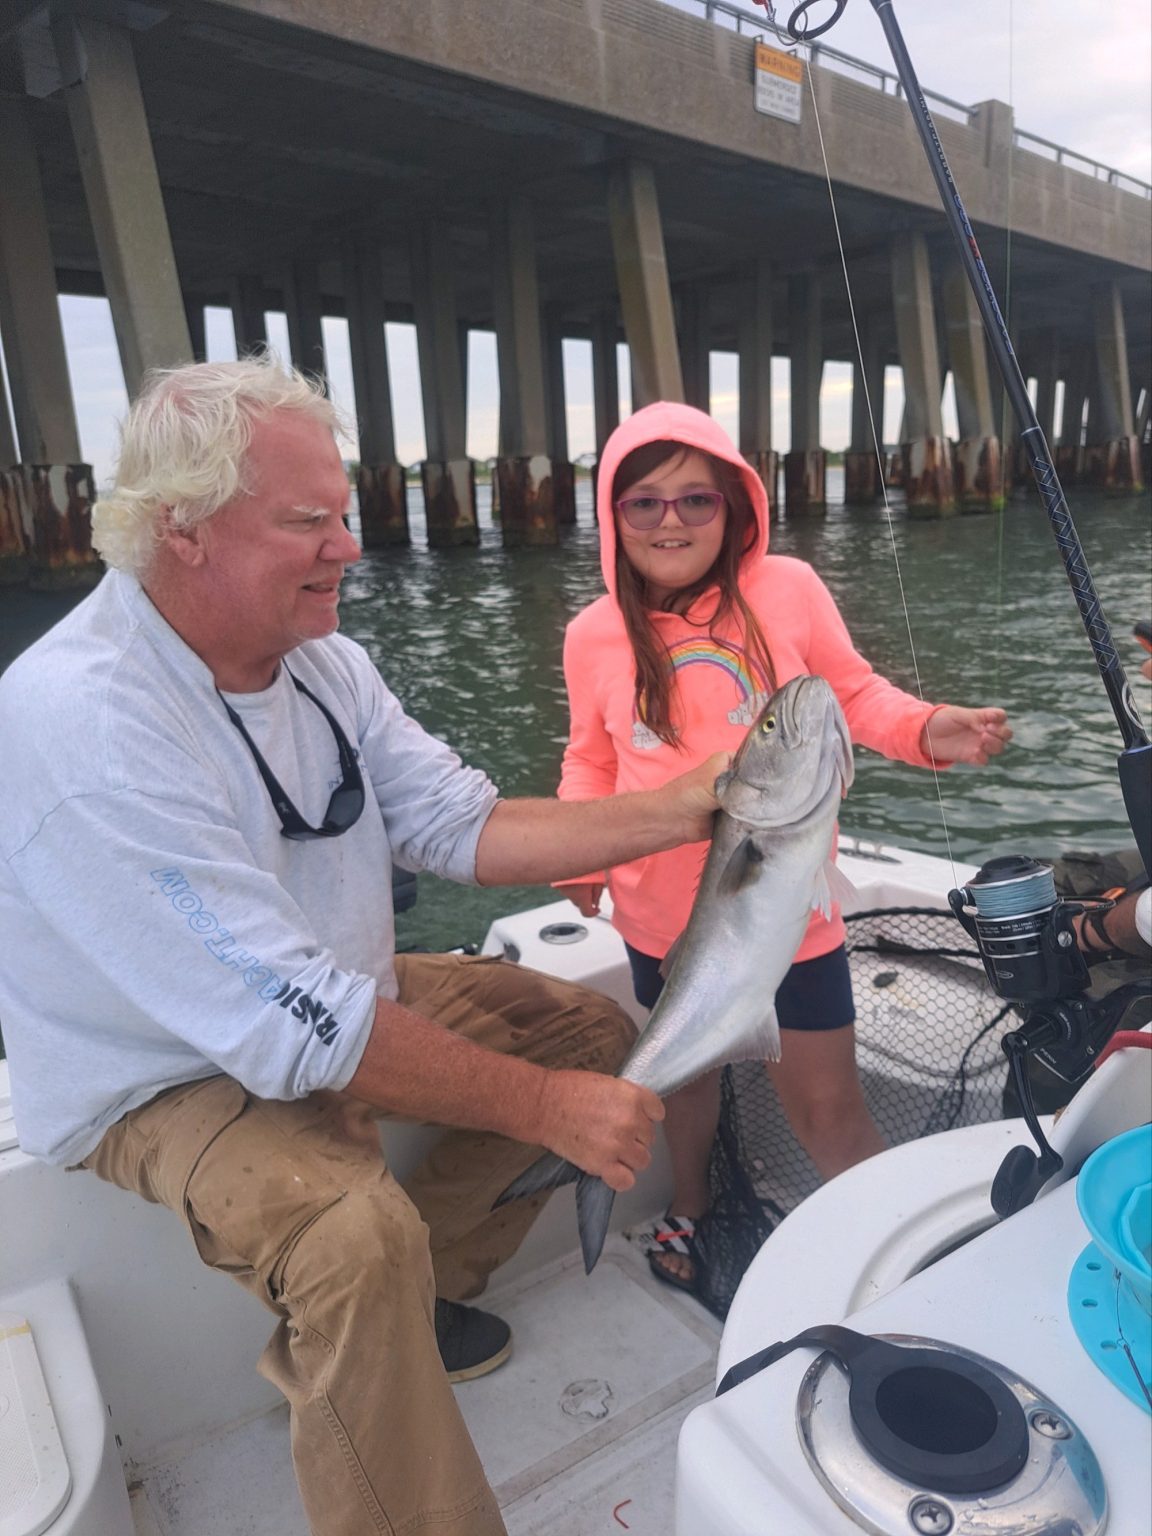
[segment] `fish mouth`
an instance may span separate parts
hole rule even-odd
[[[851,738],[846,721],[841,710],[831,711],[834,737],[833,749],[837,768],[841,783],[841,797],[846,796],[855,778],[854,756]]]
[[[804,738],[803,726],[800,718],[801,712],[809,706],[816,680],[809,677],[797,679],[784,692],[777,715],[778,727],[787,746],[792,749],[800,745]]]
[[[821,739],[820,756],[821,768],[830,758],[840,778],[843,792],[847,791],[854,779],[854,765],[851,741],[842,711],[831,687],[821,676],[805,676],[793,680],[783,691],[777,709],[777,721],[784,745],[788,751],[802,750],[817,736]]]

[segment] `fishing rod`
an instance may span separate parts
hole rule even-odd
[[[870,0],[884,32],[967,277],[975,296],[989,341],[1015,415],[1037,485],[1124,744],[1116,765],[1127,815],[1147,873],[1152,877],[1152,750],[1115,645],[1043,431],[1038,421],[983,259],[910,58],[890,0]],[[786,24],[787,35],[796,43],[811,42],[831,29],[842,15],[848,0],[803,0],[792,11]],[[833,5],[829,18],[814,25],[808,16],[814,6]],[[773,0],[752,0],[765,9],[776,28]]]

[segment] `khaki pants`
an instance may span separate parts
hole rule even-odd
[[[505,1528],[440,1362],[433,1326],[433,1296],[460,1299],[480,1293],[491,1271],[515,1251],[544,1203],[541,1196],[489,1211],[496,1196],[540,1151],[493,1134],[448,1130],[403,1190],[385,1167],[373,1110],[330,1092],[291,1102],[258,1100],[230,1078],[218,1076],[167,1091],[112,1126],[83,1166],[182,1215],[204,1263],[232,1275],[280,1318],[258,1367],[290,1403],[293,1459],[305,1509],[315,1536],[410,1536],[503,1536]],[[404,955],[397,962],[402,1003],[486,1047],[552,1067],[615,1071],[635,1033],[625,1014],[601,996],[497,959]]]

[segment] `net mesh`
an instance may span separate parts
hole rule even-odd
[[[957,945],[964,936],[951,912],[902,906],[846,916],[848,958],[856,1007],[856,1057],[866,1103],[884,1138],[893,1145],[957,1127],[1001,1118],[1005,1070],[1000,1038],[1016,1021],[988,984],[976,949]],[[710,1163],[711,1210],[696,1226],[698,1298],[723,1319],[743,1273],[775,1223],[820,1185],[820,1175],[792,1133],[768,1074],[758,1061],[727,1067],[723,1078],[721,1120]]]

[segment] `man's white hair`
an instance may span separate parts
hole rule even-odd
[[[121,426],[120,452],[112,488],[98,499],[93,510],[93,545],[108,565],[142,576],[147,570],[167,528],[188,529],[210,517],[235,496],[251,488],[245,482],[245,459],[256,420],[273,412],[294,411],[339,432],[344,422],[318,383],[264,355],[233,362],[202,363],[147,373],[142,390]]]

